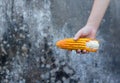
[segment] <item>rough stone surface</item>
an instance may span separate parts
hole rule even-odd
[[[97,39],[99,39],[101,44],[99,52],[82,55],[78,54],[74,52],[69,53],[69,52],[56,48],[55,44],[57,40],[68,37],[73,37],[76,32],[85,25],[91,9],[93,1],[91,0],[34,0],[0,0],[0,57],[0,83],[120,83],[120,59],[119,61],[120,56],[119,54],[120,46],[119,42],[120,38],[119,34],[120,28],[119,29],[120,21],[119,23],[120,18],[119,13],[120,15],[120,5],[119,7],[120,1],[118,0],[112,0],[110,5],[102,22],[99,30],[97,34]]]

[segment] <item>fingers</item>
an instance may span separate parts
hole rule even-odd
[[[89,53],[88,51],[84,50],[76,50],[76,53],[80,54],[84,54]]]
[[[80,37],[82,33],[81,30],[79,31],[75,34],[74,39],[75,40],[79,39],[79,37]]]
[[[75,34],[74,39],[75,40],[79,39],[81,37],[87,37],[89,34],[89,30],[88,30],[84,28],[81,29]]]
[[[81,50],[81,54],[85,54],[88,53],[86,50]]]
[[[76,50],[76,53],[81,53],[81,50]]]

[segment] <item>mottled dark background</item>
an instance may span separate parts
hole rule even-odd
[[[74,51],[70,53],[64,50],[58,49],[55,45],[56,41],[68,37],[73,37],[76,32],[85,25],[87,20],[90,13],[93,2],[93,0],[0,0],[0,83],[120,83],[120,54],[119,56],[120,45],[119,43],[120,37],[119,33],[120,29],[119,27],[120,23],[120,8],[119,3],[120,5],[120,0],[111,0],[110,5],[102,21],[101,25],[97,34],[97,39],[100,40],[100,48],[97,53],[93,53],[81,55],[82,54],[76,54]]]

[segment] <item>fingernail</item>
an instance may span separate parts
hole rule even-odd
[[[83,52],[86,52],[86,50],[83,50]]]
[[[75,36],[73,39],[76,40]]]
[[[77,37],[72,38],[75,40],[77,40]]]

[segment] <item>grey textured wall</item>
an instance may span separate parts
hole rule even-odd
[[[120,62],[119,58],[120,58],[119,52],[120,48],[119,39],[120,39],[119,32],[120,30],[119,25],[120,15],[119,17],[120,9],[119,5],[120,1],[118,0],[112,0],[108,9],[104,17],[99,30],[97,34],[97,39],[101,42],[100,50],[96,53],[92,53],[83,55],[77,54],[74,51],[70,53],[64,50],[59,49],[55,46],[55,42],[60,39],[68,37],[73,37],[76,32],[85,25],[90,12],[92,6],[93,0],[37,0],[0,0],[0,82],[3,83],[120,83]]]

